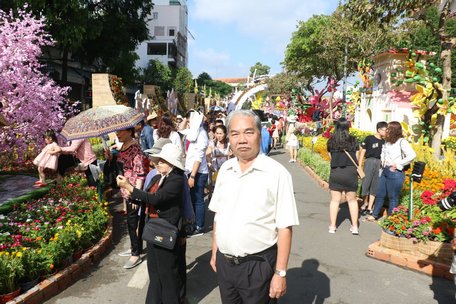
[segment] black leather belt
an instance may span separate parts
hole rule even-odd
[[[248,255],[241,257],[239,257],[227,254],[222,254],[227,262],[233,265],[239,265],[245,262],[252,261],[265,261],[265,259],[262,255],[272,250],[273,250],[277,249],[277,245],[273,245],[273,246],[262,251],[257,253]]]

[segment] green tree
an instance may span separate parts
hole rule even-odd
[[[171,69],[167,66],[163,65],[159,60],[150,60],[146,68],[142,70],[142,80],[144,84],[150,84],[154,85],[159,86],[162,92],[166,92],[172,88],[172,82],[173,82]]]
[[[204,87],[205,85],[207,91],[211,90],[213,94],[218,94],[222,97],[226,96],[232,92],[232,87],[225,83],[217,80],[213,80],[211,76],[206,72],[204,72],[200,74],[196,80],[199,87]]]
[[[450,10],[452,0],[410,0],[406,1],[402,0],[350,0],[345,2],[344,9],[348,16],[357,23],[365,27],[373,23],[380,24],[384,27],[388,27],[395,26],[409,19],[429,21],[426,17],[427,8],[434,6],[438,12],[438,24],[434,32],[440,43],[441,47],[440,57],[443,69],[442,81],[443,89],[443,94],[442,98],[444,102],[448,102],[449,93],[451,89],[451,73],[452,50],[456,43],[456,37],[450,34],[455,25],[451,19],[455,17]],[[440,157],[440,149],[444,126],[445,116],[438,114],[433,130],[432,145],[436,157]],[[438,107],[437,103],[431,107],[430,111],[437,112]]]
[[[368,58],[376,53],[393,40],[394,35],[391,31],[383,30],[376,26],[372,26],[365,30],[358,29],[339,9],[330,16],[324,15],[315,15],[304,22],[300,21],[298,25],[298,29],[292,35],[291,41],[287,47],[283,64],[288,72],[294,73],[308,81],[307,88],[312,91],[310,83],[323,78],[333,78],[336,82],[344,77],[344,69],[346,69],[346,74],[350,74],[356,71],[357,65],[363,58]]]
[[[258,61],[255,65],[250,68],[250,77],[253,77],[256,69],[256,76],[267,75],[269,75],[270,69],[270,67],[259,62]]]
[[[67,82],[68,60],[74,60],[80,63],[96,64],[98,71],[108,71],[121,77],[127,83],[132,83],[138,75],[134,65],[135,58],[133,53],[140,42],[148,38],[147,18],[152,9],[152,1],[142,0],[81,1],[77,0],[55,1],[31,0],[7,0],[2,3],[2,9],[17,9],[27,3],[28,9],[38,17],[45,17],[48,31],[56,42],[56,46],[60,51],[58,57],[51,57],[52,60],[62,60],[62,72],[60,81]],[[52,52],[48,54],[54,56]]]
[[[268,92],[272,95],[278,95],[289,94],[292,90],[297,88],[302,87],[305,82],[305,80],[292,73],[280,73],[269,79],[266,82],[268,88]]]
[[[220,95],[220,97],[224,97],[229,94],[232,93],[233,89],[231,86],[221,81],[215,80],[210,80],[206,82],[206,85],[208,89],[211,88],[213,93],[215,94],[216,93]]]
[[[198,86],[203,86],[207,82],[212,80],[212,77],[206,72],[202,72],[196,79]]]
[[[188,107],[187,106],[187,102],[184,98],[186,93],[194,92],[193,91],[194,84],[193,81],[193,77],[191,73],[187,68],[183,67],[177,70],[176,76],[173,83],[173,87],[174,87],[178,97],[180,108],[181,106],[181,112],[183,113],[187,112]]]

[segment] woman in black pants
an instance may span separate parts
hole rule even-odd
[[[182,217],[181,210],[183,199],[184,167],[180,158],[181,152],[173,143],[164,145],[161,152],[151,156],[158,170],[158,174],[154,176],[145,191],[135,188],[122,176],[118,176],[117,181],[118,185],[131,193],[131,198],[135,201],[144,202],[147,209],[146,212],[150,221],[155,217],[159,217],[178,227]],[[146,304],[177,304],[181,302],[184,293],[182,277],[179,273],[179,239],[172,249],[167,249],[148,242],[147,247],[147,263],[150,282],[147,294]]]

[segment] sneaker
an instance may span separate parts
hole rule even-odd
[[[336,227],[334,226],[329,226],[329,228],[328,232],[331,234],[335,234],[336,232]]]
[[[358,227],[351,226],[350,229],[350,233],[351,231],[352,235],[359,235],[359,232]]]
[[[204,234],[203,230],[202,228],[198,228],[194,230],[188,237],[200,236]]]
[[[135,267],[139,265],[142,261],[143,260],[139,257],[134,261],[133,262],[130,258],[123,267],[125,269],[130,269]]]
[[[128,249],[128,250],[118,253],[119,256],[124,257],[130,257],[131,255],[131,249]]]
[[[294,161],[291,159],[287,162],[292,163]]]

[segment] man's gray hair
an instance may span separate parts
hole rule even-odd
[[[253,118],[255,122],[255,126],[261,135],[261,121],[258,115],[254,112],[251,110],[236,110],[231,112],[230,112],[228,116],[226,118],[227,134],[229,137],[231,126],[231,122],[234,117],[241,116],[245,116]]]

